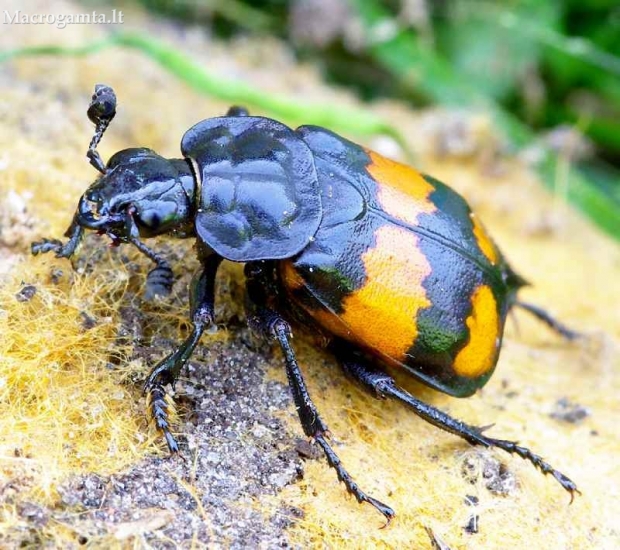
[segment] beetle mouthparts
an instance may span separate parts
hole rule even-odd
[[[121,214],[101,215],[93,211],[93,202],[82,196],[79,202],[78,209],[78,221],[79,225],[85,228],[95,230],[106,230],[116,226],[122,226],[125,221],[125,216]]]

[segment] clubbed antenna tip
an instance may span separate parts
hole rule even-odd
[[[96,125],[95,133],[90,143],[87,153],[91,165],[103,174],[106,170],[104,163],[96,149],[103,135],[116,113],[117,100],[114,90],[109,86],[101,84],[97,84],[88,109],[87,114],[88,118]]]

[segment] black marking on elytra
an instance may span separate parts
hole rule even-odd
[[[323,209],[323,218],[319,229],[303,251],[293,259],[293,266],[305,282],[306,286],[293,292],[295,299],[309,309],[325,308],[336,314],[342,313],[345,298],[364,286],[367,278],[362,256],[376,245],[374,234],[377,228],[384,223],[380,218],[367,216],[367,197],[363,196],[357,186],[360,173],[364,174],[370,159],[361,146],[350,147],[348,142],[331,133],[319,128],[304,125],[296,131],[308,145],[314,156]]]
[[[294,299],[308,309],[324,308],[336,314],[343,313],[342,303],[347,296],[364,286],[366,275],[363,259],[364,254],[376,247],[376,231],[388,224],[416,235],[419,249],[430,264],[431,272],[422,283],[431,305],[421,310],[412,322],[418,325],[418,335],[405,358],[394,358],[409,367],[412,374],[426,383],[450,394],[471,394],[487,380],[493,370],[473,379],[455,375],[452,366],[456,355],[470,341],[466,320],[472,312],[472,294],[483,283],[491,288],[498,304],[508,304],[504,272],[508,268],[503,260],[496,266],[492,265],[483,253],[474,234],[470,208],[462,197],[441,182],[425,176],[434,189],[427,199],[436,207],[433,212],[419,214],[416,226],[393,217],[383,209],[378,195],[381,183],[376,181],[367,170],[372,160],[361,147],[322,129],[303,127],[298,130],[314,155],[323,203],[323,221],[314,239],[294,260],[294,267],[305,281],[305,286],[295,291]],[[503,323],[508,305],[498,314]],[[338,186],[332,185],[332,181],[340,181]]]
[[[470,336],[466,321],[472,311],[472,295],[480,285],[488,285],[494,294],[497,304],[506,303],[505,297],[508,290],[502,278],[503,262],[494,267],[482,253],[473,232],[469,207],[459,195],[437,180],[425,177],[435,188],[428,199],[438,208],[434,213],[420,215],[419,224],[429,231],[447,236],[468,255],[462,254],[456,249],[439,245],[434,239],[429,239],[420,234],[419,246],[431,266],[431,273],[422,283],[431,306],[419,311],[417,316],[418,336],[415,343],[409,351],[406,366],[410,367],[410,372],[429,384],[449,394],[462,396],[471,394],[491,376],[492,369],[479,377],[471,379],[457,375],[452,368],[455,356],[469,343]],[[501,327],[507,313],[507,307],[498,312]],[[478,268],[478,262],[486,264],[486,269]],[[466,255],[477,259],[473,264]]]

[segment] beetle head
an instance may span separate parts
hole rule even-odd
[[[87,155],[91,163],[102,175],[89,187],[80,200],[74,222],[81,227],[95,230],[109,235],[114,243],[127,242],[132,238],[153,236],[171,232],[191,231],[195,185],[190,166],[185,160],[163,158],[150,149],[144,148],[125,149],[113,155],[106,166],[96,149],[102,137],[116,113],[117,101],[115,91],[109,86],[97,84],[87,112],[88,117],[95,125],[95,133],[90,143]]]
[[[81,198],[78,206],[77,221],[80,226],[108,234],[114,242],[126,242],[133,232],[138,231],[140,236],[147,237],[178,231],[186,230],[191,224],[195,185],[190,166],[185,160],[164,158],[148,148],[133,148],[120,151],[111,157],[102,174],[87,190]]]

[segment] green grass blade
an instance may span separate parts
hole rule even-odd
[[[242,82],[226,79],[210,73],[184,53],[161,42],[144,35],[132,33],[117,33],[105,39],[77,47],[69,47],[53,45],[21,48],[0,52],[0,62],[19,57],[46,55],[85,56],[113,46],[120,46],[138,50],[158,63],[164,68],[200,92],[222,100],[257,108],[275,117],[294,122],[302,122],[329,127],[341,132],[360,135],[373,135],[382,134],[391,136],[408,152],[405,141],[399,131],[369,110],[348,108],[335,105],[305,103],[301,105],[282,96],[264,93]],[[413,91],[422,92],[437,103],[483,108],[489,111],[514,145],[520,147],[532,142],[534,135],[526,126],[453,73],[448,63],[432,51],[419,45],[411,33],[399,33],[393,40],[373,45],[371,51],[378,61]],[[620,209],[592,184],[588,176],[572,170],[568,184],[568,199],[579,206],[600,226],[617,238],[620,236]],[[545,182],[552,187],[555,178],[557,159],[550,154],[540,171]],[[369,14],[369,8],[376,7],[372,1],[354,0],[365,6]]]
[[[364,109],[356,109],[334,104],[304,102],[300,103],[280,95],[266,93],[241,81],[228,79],[208,71],[186,54],[160,41],[139,33],[119,33],[111,35],[105,39],[78,47],[69,47],[52,45],[21,48],[0,52],[0,62],[15,58],[41,55],[82,56],[92,54],[113,46],[119,46],[138,50],[159,64],[165,69],[199,92],[232,103],[241,104],[264,111],[274,117],[293,123],[304,123],[330,127],[337,131],[360,136],[377,135],[381,134],[391,136],[407,151],[406,143],[398,130],[370,110]]]

